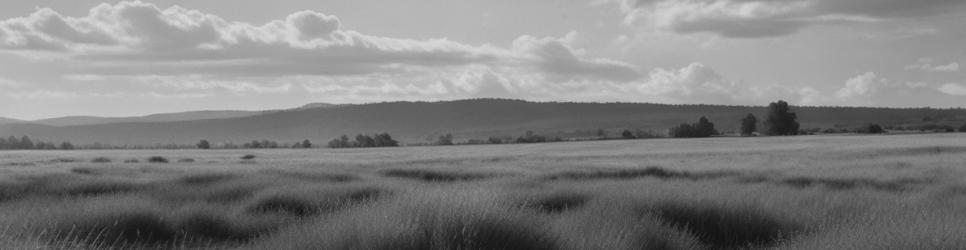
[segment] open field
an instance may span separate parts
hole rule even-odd
[[[961,133],[881,136],[826,136],[637,140],[536,144],[346,149],[111,151],[0,151],[0,249],[47,248],[71,248],[410,249],[958,249],[966,247],[966,137]],[[161,155],[168,163],[147,160]],[[250,153],[255,159],[240,159]]]

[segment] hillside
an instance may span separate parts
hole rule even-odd
[[[0,135],[26,135],[43,140],[58,141],[67,140],[80,144],[99,142],[117,145],[152,145],[158,143],[190,144],[200,139],[207,139],[214,142],[232,141],[237,143],[258,139],[267,139],[289,142],[305,139],[324,142],[343,134],[388,132],[405,143],[420,143],[441,133],[452,133],[460,140],[498,135],[518,135],[530,130],[545,134],[571,133],[576,130],[637,128],[662,132],[668,127],[685,122],[693,123],[701,116],[706,116],[722,131],[736,131],[740,119],[750,112],[762,119],[764,115],[765,107],[702,105],[677,105],[626,103],[538,103],[513,100],[480,99],[442,102],[400,102],[285,110],[244,117],[167,122],[131,122],[59,127],[35,124],[9,124],[0,126]],[[819,128],[859,126],[869,123],[893,124],[922,122],[924,118],[948,121],[962,121],[966,116],[966,109],[908,109],[862,108],[796,107],[803,128]]]
[[[23,122],[23,121],[15,119],[10,118],[0,117],[0,125],[14,123],[19,123]]]
[[[264,113],[261,111],[246,111],[224,110],[222,111],[196,111],[173,113],[154,114],[145,116],[131,117],[105,117],[83,116],[74,116],[62,117],[30,121],[32,123],[54,126],[68,126],[91,125],[115,123],[159,122],[191,121],[192,120],[217,119],[234,118],[250,116]]]

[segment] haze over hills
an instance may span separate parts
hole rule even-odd
[[[27,121],[9,118],[0,117],[0,124],[21,123],[30,123],[53,126],[72,126],[91,125],[115,123],[133,123],[156,122],[169,122],[216,119],[237,118],[273,112],[284,111],[282,110],[248,111],[240,110],[206,110],[204,111],[195,111],[155,114],[143,116],[121,117],[76,116],[69,116]],[[293,109],[327,108],[345,106],[341,104],[317,103],[311,103]]]
[[[10,118],[0,117],[0,125],[12,123],[18,123],[23,122],[23,121],[15,119]]]
[[[191,144],[203,138],[217,143],[229,141],[237,143],[263,139],[290,142],[306,139],[322,143],[343,134],[387,132],[404,143],[420,143],[443,133],[452,133],[460,140],[493,136],[516,136],[530,130],[543,134],[563,134],[602,128],[610,130],[629,129],[651,130],[663,133],[667,128],[682,123],[692,123],[702,116],[708,117],[720,131],[733,131],[738,128],[740,119],[750,112],[764,120],[765,107],[706,105],[675,105],[636,103],[544,103],[497,99],[476,99],[438,102],[396,102],[354,105],[326,105],[267,112],[244,116],[212,119],[154,122],[124,122],[66,126],[59,127],[41,124],[12,124],[0,125],[0,135],[25,135],[47,141],[70,141],[77,144],[106,143],[117,145]],[[904,124],[921,122],[925,119],[940,119],[946,121],[966,121],[966,110],[915,108],[906,109],[831,107],[793,107],[803,128],[855,127],[870,123],[891,124]]]

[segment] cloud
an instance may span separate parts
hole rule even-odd
[[[910,1],[904,0],[715,0],[616,0],[626,16],[625,21],[631,24],[640,24],[651,28],[685,34],[692,33],[710,33],[725,37],[740,38],[774,37],[793,34],[808,26],[836,23],[856,23],[926,17],[949,12],[949,8],[963,5],[964,1],[934,0]]]
[[[966,96],[966,85],[955,83],[947,83],[942,85],[937,89],[941,92],[949,95],[960,96]]]
[[[56,93],[117,93],[129,98],[240,100],[244,98],[286,99],[297,98],[351,103],[396,100],[438,100],[483,97],[522,98],[535,100],[584,101],[613,101],[726,104],[759,104],[776,99],[805,100],[817,95],[815,90],[777,85],[756,85],[726,77],[707,65],[695,62],[675,68],[644,69],[631,63],[598,57],[574,45],[580,35],[574,31],[560,37],[519,36],[507,47],[486,44],[470,45],[446,39],[413,39],[376,36],[347,29],[338,17],[310,10],[301,11],[261,24],[233,21],[211,14],[178,6],[162,9],[150,3],[135,1],[98,5],[82,16],[65,16],[51,9],[40,9],[29,15],[0,21],[0,51],[22,55],[42,53],[59,67],[53,67],[50,78],[71,84],[35,84],[22,91],[35,91],[30,96],[56,97]],[[747,15],[771,15],[751,12]]]
[[[255,74],[259,75],[318,74],[328,75],[361,74],[404,69],[408,67],[431,67],[441,65],[463,65],[494,60],[509,51],[488,45],[471,46],[444,39],[412,40],[372,36],[343,28],[337,17],[307,10],[294,13],[284,18],[259,25],[226,20],[218,16],[176,6],[163,9],[149,3],[134,1],[112,5],[102,4],[91,9],[87,16],[66,17],[50,9],[41,9],[28,16],[0,21],[0,28],[3,32],[0,50],[15,51],[54,52],[69,59],[85,62],[83,70],[89,73],[135,75],[157,70],[162,74]]]
[[[570,79],[585,77],[626,81],[642,77],[636,66],[620,61],[604,59],[585,59],[580,55],[584,52],[572,49],[570,45],[576,37],[577,32],[571,32],[562,38],[554,38],[550,37],[540,38],[529,36],[522,36],[513,41],[513,50],[524,53],[534,61],[536,66],[541,70],[557,76]]]
[[[929,72],[955,72],[959,71],[959,66],[960,66],[958,62],[952,62],[948,64],[942,65],[944,64],[934,65],[933,63],[933,59],[929,58],[922,58],[917,62],[913,64],[907,66],[903,69],[910,70],[919,70]]]
[[[840,89],[836,92],[836,96],[843,99],[861,97],[870,97],[874,95],[887,83],[886,79],[879,78],[874,72],[867,72],[865,73],[847,80],[844,87]]]

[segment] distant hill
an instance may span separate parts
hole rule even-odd
[[[14,123],[20,123],[25,122],[20,120],[10,118],[0,117],[0,125]]]
[[[0,135],[26,135],[43,140],[58,141],[68,140],[76,144],[105,143],[117,145],[153,145],[157,143],[190,144],[202,139],[218,142],[230,141],[238,143],[259,139],[267,139],[285,142],[308,139],[320,144],[343,134],[387,132],[405,143],[420,143],[441,133],[452,133],[459,140],[503,135],[516,136],[530,130],[543,134],[565,134],[580,130],[608,129],[612,131],[626,128],[650,130],[663,133],[667,128],[682,123],[693,123],[701,116],[706,116],[722,131],[736,131],[741,119],[750,112],[764,120],[765,107],[706,105],[676,105],[633,103],[543,103],[496,99],[477,99],[439,102],[397,102],[285,110],[232,118],[158,122],[128,122],[60,127],[38,124],[14,124],[0,125]],[[804,128],[856,127],[870,123],[889,124],[919,123],[925,120],[966,121],[966,110],[917,108],[913,109],[828,107],[793,107]]]
[[[73,116],[45,119],[30,121],[30,123],[34,123],[53,126],[70,126],[91,125],[115,123],[131,123],[188,121],[195,120],[214,119],[237,118],[261,114],[265,111],[242,111],[225,110],[221,111],[194,111],[186,112],[157,114],[135,117],[106,117],[84,116]]]

